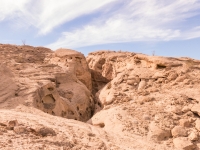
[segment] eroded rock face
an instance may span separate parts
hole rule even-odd
[[[61,97],[58,92],[56,88],[56,86],[51,83],[48,84],[39,89],[38,90],[38,95],[36,98],[36,107],[42,110],[47,113],[58,116],[61,116],[67,118],[79,120],[80,119],[77,111],[75,107],[73,107],[68,99],[64,99],[64,97]]]
[[[1,108],[14,108],[20,105],[24,105],[30,107],[35,107],[49,114],[66,118],[71,119],[86,121],[92,117],[94,110],[94,102],[93,97],[91,93],[92,89],[91,76],[86,60],[83,54],[80,53],[73,50],[65,49],[60,49],[54,52],[48,49],[40,47],[23,46],[1,45],[1,66],[0,71],[2,75],[0,92],[1,96],[0,101],[2,103]]]
[[[91,77],[91,73],[90,72],[85,58],[83,54],[79,52],[73,50],[67,49],[59,49],[55,51],[55,52],[51,57],[47,58],[46,57],[46,61],[52,64],[58,65],[62,68],[63,72],[63,73],[67,73],[73,75],[80,81],[84,84],[85,84],[87,88],[91,91],[92,89]]]
[[[55,82],[45,85],[40,89],[38,90],[39,94],[38,100],[36,103],[36,106],[44,111],[53,115],[61,116],[66,118],[84,121],[87,121],[93,115],[94,109],[94,102],[93,97],[91,93],[91,75],[88,68],[85,58],[81,53],[71,50],[59,49],[52,55],[48,57],[45,61],[55,65],[58,65],[61,69],[60,73],[55,73]],[[48,104],[43,101],[49,101]]]
[[[168,58],[125,52],[98,51],[89,54],[87,57],[88,64],[91,70],[97,75],[108,80],[108,83],[94,79],[93,77],[93,85],[97,85],[95,94],[96,99],[102,106],[103,110],[97,110],[95,115],[90,119],[89,123],[99,126],[108,132],[110,132],[111,128],[115,130],[111,132],[123,136],[127,136],[131,137],[136,134],[146,138],[152,142],[165,144],[164,140],[170,142],[166,145],[167,149],[194,149],[199,137],[198,133],[199,129],[199,124],[198,120],[199,114],[199,87],[200,77],[199,75],[200,61],[189,59],[191,58]],[[170,141],[174,138],[174,146]],[[100,82],[104,86],[98,86]]]

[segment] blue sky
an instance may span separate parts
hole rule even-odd
[[[184,56],[200,59],[200,0],[116,0],[56,0],[20,0],[16,1],[10,0],[0,0],[0,43],[6,43],[22,45],[22,40],[25,40],[27,45],[48,47],[54,50],[61,48],[67,48],[80,51],[86,55],[91,51],[102,50],[120,50],[149,54],[151,55],[154,50],[156,55],[181,57]]]

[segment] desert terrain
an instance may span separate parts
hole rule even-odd
[[[86,57],[81,53],[74,50],[66,49],[59,49],[55,51],[42,47],[34,47],[26,45],[18,46],[19,45],[0,44],[0,86],[0,149],[5,150],[117,150],[200,150],[200,74],[200,61],[185,57],[178,58],[155,56],[150,56],[138,53],[117,51],[106,51],[102,50],[89,53]]]

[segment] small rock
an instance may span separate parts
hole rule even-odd
[[[192,117],[187,120],[191,123],[192,123],[196,121],[196,118],[192,118]]]
[[[112,103],[113,103],[114,99],[115,100],[113,96],[114,95],[108,95],[106,98],[105,104],[108,105]]]
[[[187,130],[185,128],[181,126],[175,126],[171,131],[173,137],[184,137],[188,136]]]
[[[188,111],[185,115],[189,116],[190,117],[194,117],[194,113],[190,111]]]
[[[122,110],[127,110],[128,108],[127,107],[123,107]]]
[[[13,121],[9,121],[8,124],[7,129],[9,130],[13,130],[15,126],[19,125],[18,124],[18,121],[16,120],[11,120]]]
[[[149,97],[144,96],[143,101],[146,102],[150,102],[155,100],[155,98]]]
[[[137,120],[133,120],[132,123],[136,125],[137,123],[138,125],[138,121]]]
[[[169,81],[174,80],[178,77],[178,74],[174,72],[170,74],[169,75],[167,78]]]
[[[155,122],[151,122],[149,126],[148,139],[151,140],[155,141],[156,142],[165,140],[169,138],[170,136],[171,138],[171,134],[170,131],[160,129],[160,128],[156,126]]]
[[[138,88],[138,90],[144,89],[145,85],[146,87],[146,82],[147,81],[143,80],[139,83]]]
[[[8,143],[12,143],[12,140],[10,139],[9,138]]]
[[[197,131],[193,131],[189,134],[188,138],[192,141],[194,141],[198,140],[198,137],[199,135]]]
[[[13,129],[16,134],[21,134],[26,132],[26,128],[22,126],[15,126],[14,129]]]
[[[190,123],[188,119],[181,119],[179,120],[180,126],[185,127],[189,127],[190,125]]]
[[[133,80],[127,80],[127,84],[130,85],[134,85],[135,81]]]
[[[143,115],[143,119],[146,120],[150,120],[150,116],[148,115]]]
[[[56,135],[56,132],[52,129],[47,127],[44,127],[40,128],[38,131],[37,129],[37,134],[38,134],[44,137],[49,135],[54,136]]]
[[[188,106],[184,106],[182,109],[182,112],[185,113],[191,110],[190,109]]]
[[[181,115],[182,114],[182,110],[181,109],[177,107],[173,107],[171,111],[176,114],[179,115]]]
[[[18,125],[18,121],[17,120],[13,120],[8,122],[8,126],[12,126],[13,127]]]
[[[93,137],[95,137],[95,134],[91,133],[89,133],[86,135]]]
[[[155,122],[159,122],[160,118],[159,115],[156,114],[154,117]]]
[[[162,78],[166,78],[166,76],[167,75],[163,74],[163,72],[157,72],[151,77],[155,79]]]
[[[179,137],[174,139],[173,140],[174,146],[179,150],[193,150],[197,147],[186,137]]]

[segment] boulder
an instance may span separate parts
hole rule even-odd
[[[195,141],[198,140],[199,136],[199,133],[195,130],[191,132],[188,137],[191,141]]]
[[[13,130],[15,126],[18,126],[18,121],[16,120],[12,120],[8,122],[8,124],[7,129],[12,130]]]
[[[180,126],[185,127],[189,127],[190,125],[190,123],[188,119],[180,119],[179,122]]]
[[[186,137],[179,137],[174,139],[173,138],[173,142],[176,149],[177,148],[179,150],[195,150],[196,146]]]
[[[47,136],[56,136],[56,132],[52,129],[47,127],[43,127],[36,130],[36,132],[37,134],[44,137]]]
[[[16,134],[22,134],[26,132],[26,127],[22,126],[15,126],[14,129],[13,129]]]
[[[159,128],[155,123],[156,122],[151,122],[149,126],[149,130],[148,135],[147,134],[149,140],[152,140],[156,142],[165,140],[171,137],[171,134],[169,130],[164,130]]]
[[[188,136],[188,132],[187,131],[184,127],[180,126],[175,126],[171,131],[173,137],[184,137]]]

